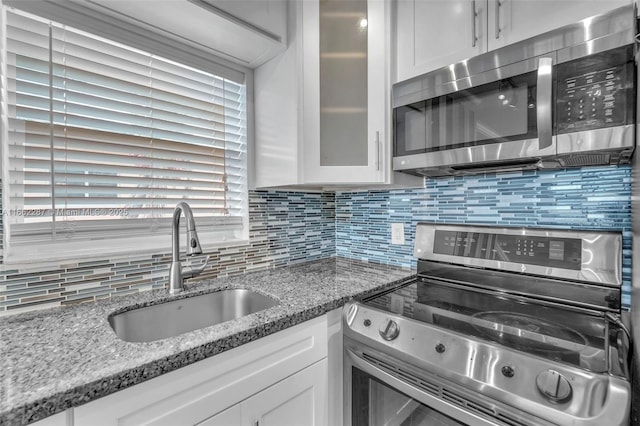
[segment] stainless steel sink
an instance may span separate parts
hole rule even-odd
[[[245,289],[229,289],[176,300],[123,312],[109,317],[109,323],[116,334],[120,339],[130,342],[148,342],[166,338],[238,318],[272,307],[278,304],[276,300],[264,295]]]

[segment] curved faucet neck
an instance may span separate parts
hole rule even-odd
[[[179,202],[174,210],[172,224],[172,261],[179,261],[179,246],[180,244],[179,231],[180,218],[183,213],[186,219],[187,233],[188,237],[195,233],[195,222],[191,208],[186,202]],[[186,244],[190,244],[189,240]]]
[[[186,219],[187,235],[187,246],[186,253],[189,255],[200,254],[202,251],[196,231],[195,226],[195,222],[191,208],[186,202],[179,202],[174,210],[172,222],[172,262],[170,270],[169,288],[171,293],[182,290],[183,279],[192,277],[202,272],[206,264],[199,268],[194,269],[188,268],[182,269],[180,262],[180,257],[179,248],[180,244],[179,229],[180,218],[183,213]]]

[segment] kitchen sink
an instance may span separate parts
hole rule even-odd
[[[272,298],[247,289],[229,289],[171,301],[151,306],[135,309],[110,316],[109,323],[116,334],[120,339],[130,342],[149,342],[175,336],[184,333],[238,318],[276,306],[278,302]]]

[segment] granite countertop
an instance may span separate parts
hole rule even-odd
[[[391,286],[415,273],[410,269],[369,263],[339,258],[332,258],[243,275],[196,282],[187,286],[187,291],[171,297],[165,289],[119,297],[93,303],[26,313],[0,318],[0,425],[24,425],[115,392],[308,320],[340,307],[350,299],[367,295]],[[107,320],[110,314],[163,301],[206,293],[227,288],[248,288],[279,300],[277,306],[242,318],[158,341],[143,343],[128,343],[116,337]]]

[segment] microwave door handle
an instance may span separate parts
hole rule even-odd
[[[544,57],[539,59],[537,78],[537,129],[539,145],[540,150],[552,146],[552,72],[553,58]]]

